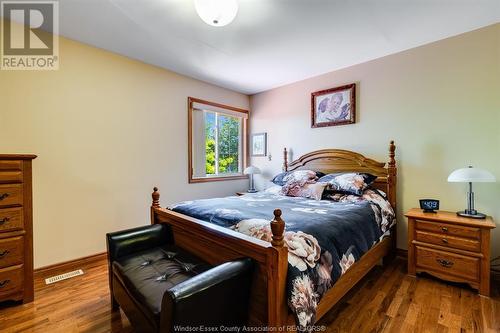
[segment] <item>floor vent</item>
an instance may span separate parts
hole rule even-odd
[[[82,275],[84,274],[82,270],[80,269],[78,270],[77,270],[62,274],[45,279],[45,282],[47,285],[77,276]]]

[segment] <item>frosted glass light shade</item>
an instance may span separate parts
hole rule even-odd
[[[458,169],[454,171],[450,174],[448,178],[448,182],[496,182],[495,176],[488,171],[477,168],[470,167]]]
[[[195,4],[195,8],[198,14],[203,21],[211,26],[215,26],[219,27],[224,26],[232,22],[236,16],[238,11],[238,5],[237,0],[194,0]]]
[[[251,166],[247,167],[244,171],[244,174],[261,174],[261,170],[257,167],[253,166]]]

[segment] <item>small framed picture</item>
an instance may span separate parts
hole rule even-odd
[[[312,128],[350,124],[355,123],[355,83],[347,85],[311,93],[311,126]]]
[[[267,133],[256,133],[258,134],[253,134],[251,140],[251,156],[266,156],[267,154]]]

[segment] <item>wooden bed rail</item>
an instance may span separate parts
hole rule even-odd
[[[270,223],[272,238],[270,243],[217,225],[184,215],[167,209],[161,208],[160,203],[160,192],[156,186],[152,194],[151,217],[151,224],[162,223],[170,225],[176,245],[184,248],[213,265],[244,257],[255,259],[256,267],[253,278],[253,292],[250,297],[249,325],[275,327],[277,331],[286,324],[288,313],[286,301],[286,277],[288,265],[288,251],[284,241],[285,223],[281,217],[282,212],[278,209],[274,210],[274,218]]]

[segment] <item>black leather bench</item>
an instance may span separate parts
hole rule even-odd
[[[193,326],[226,327],[241,326],[246,323],[253,262],[248,258],[225,263],[214,267],[181,248],[175,245],[168,226],[157,224],[107,234],[107,242],[109,266],[109,278],[112,306],[116,309],[120,306],[137,332],[173,332],[174,328]]]

